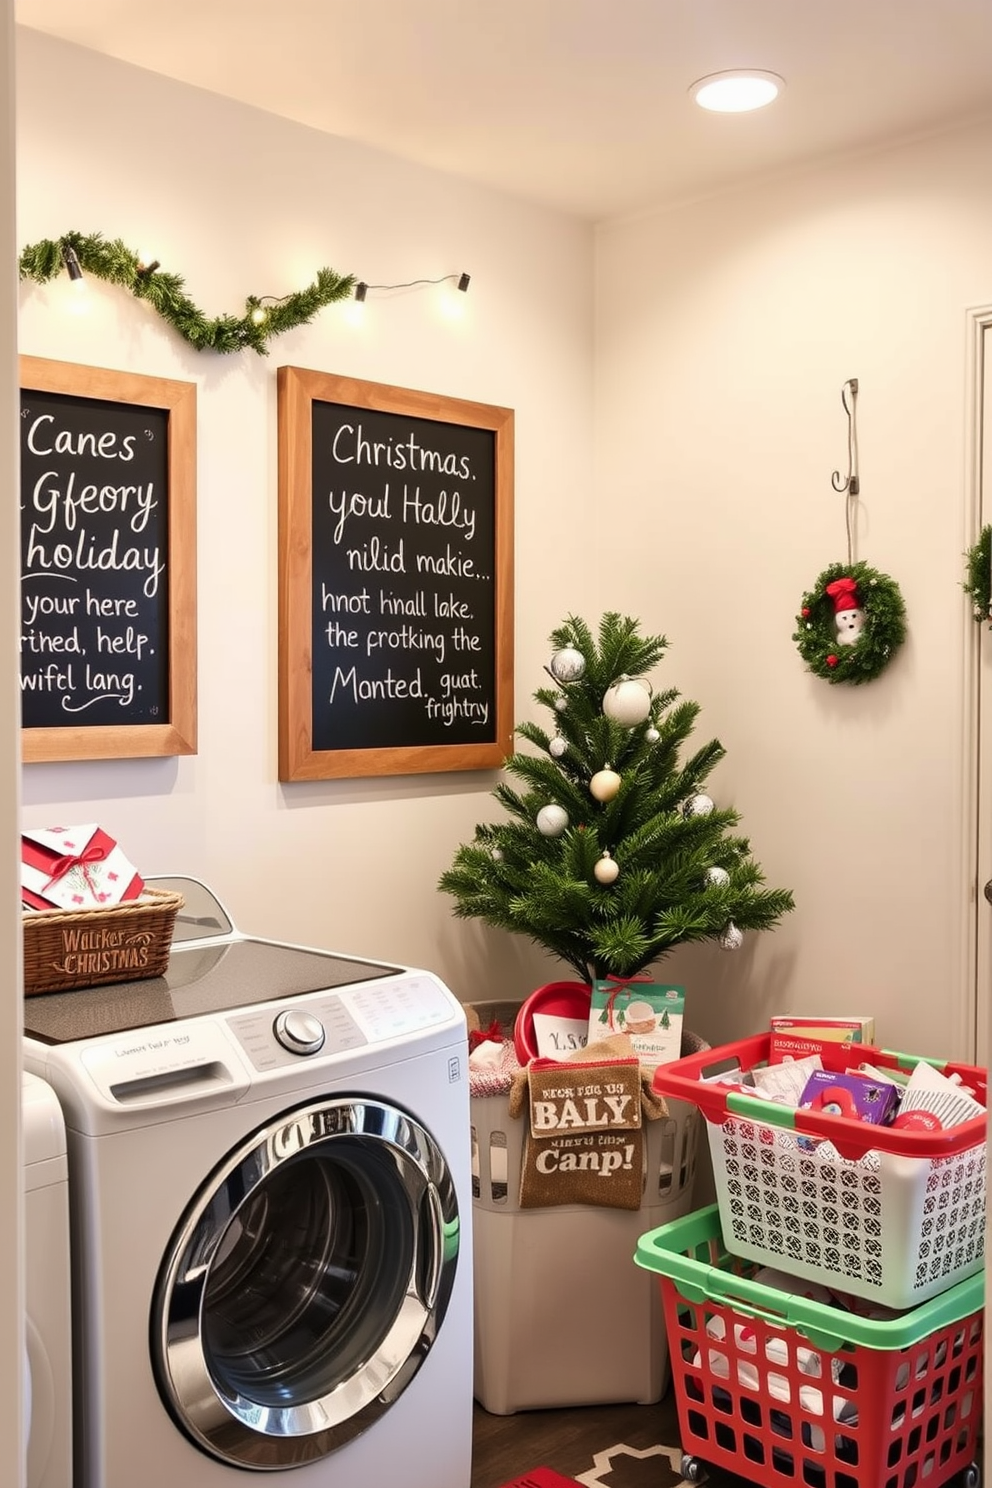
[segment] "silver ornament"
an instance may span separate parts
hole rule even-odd
[[[721,887],[730,882],[730,875],[725,869],[715,864],[706,870],[705,877],[707,883]]]
[[[549,741],[549,753],[555,758],[561,758],[566,752],[567,748],[567,744],[566,740],[557,735]]]
[[[491,851],[491,856],[494,861],[499,862],[503,860],[503,856],[501,849],[497,847],[493,847]]]
[[[598,882],[604,885],[613,884],[619,875],[619,866],[612,858],[609,852],[604,852],[602,856],[594,866],[594,875]]]
[[[553,803],[544,806],[537,812],[536,823],[540,832],[544,835],[550,837],[558,837],[565,831],[569,823],[567,812],[559,805]]]
[[[660,738],[660,732],[653,726],[646,729],[645,736],[646,741],[652,744],[657,743]]]
[[[726,951],[733,951],[739,949],[743,942],[744,937],[742,932],[732,921],[728,922],[718,939],[719,947]]]
[[[566,683],[578,680],[583,676],[586,666],[585,657],[575,647],[567,646],[556,652],[552,657],[549,669],[554,679],[560,683]]]
[[[565,711],[567,707],[567,698],[560,696],[555,699],[554,706],[556,711],[561,712]]]
[[[714,801],[704,793],[700,792],[688,799],[683,806],[683,815],[687,818],[694,816],[704,816],[710,814],[714,809]]]

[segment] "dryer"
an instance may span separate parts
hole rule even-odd
[[[58,1099],[47,1083],[27,1071],[22,1076],[22,1128],[24,1185],[26,1334],[25,1383],[27,1455],[27,1488],[70,1488],[72,1480],[71,1317],[70,1292],[69,1209],[65,1127]]]
[[[465,1014],[449,990],[431,973],[243,935],[204,885],[188,879],[155,879],[185,894],[168,969],[161,978],[26,999],[25,1065],[56,1089],[65,1114],[73,1208],[77,1407],[75,1488],[236,1487],[247,1469],[300,1488],[470,1488],[472,1422],[472,1325],[470,1132]]]

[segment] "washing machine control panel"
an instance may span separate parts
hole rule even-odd
[[[302,1056],[328,1056],[391,1040],[443,1023],[451,1017],[451,1006],[439,985],[427,976],[402,976],[295,999],[292,1005],[273,1013],[271,1005],[227,1017],[227,1025],[256,1070],[265,1071],[296,1062]]]

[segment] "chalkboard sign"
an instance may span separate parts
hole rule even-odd
[[[25,357],[20,358],[21,401],[21,607],[20,662],[23,756],[27,762],[194,753],[196,718],[195,503],[195,385]]]
[[[280,779],[286,781],[495,767],[512,750],[512,410],[289,367],[279,368],[280,620]]]

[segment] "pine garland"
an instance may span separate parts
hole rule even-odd
[[[972,602],[974,620],[978,623],[989,622],[992,629],[992,526],[985,524],[978,539],[965,555],[967,578],[962,585]]]
[[[865,683],[877,677],[888,664],[906,636],[905,603],[894,580],[863,563],[833,564],[819,576],[812,589],[804,594],[792,638],[809,669],[827,682]],[[853,644],[839,646],[834,622],[835,608],[831,596],[826,593],[827,584],[849,576],[856,584],[859,607],[864,611],[864,629]]]
[[[148,302],[193,348],[226,354],[250,348],[260,355],[268,355],[267,343],[273,337],[310,322],[322,307],[350,296],[356,280],[352,274],[343,276],[321,267],[314,282],[305,289],[280,298],[248,295],[243,316],[225,315],[209,319],[184,292],[184,279],[155,265],[147,265],[119,239],[105,240],[99,233],[88,235],[70,231],[57,240],[44,239],[23,249],[19,261],[19,277],[44,285],[59,275],[73,256],[83,271],[127,289],[135,298]]]

